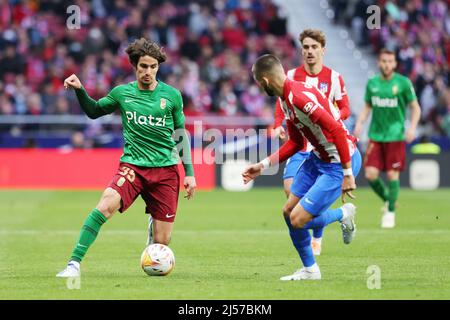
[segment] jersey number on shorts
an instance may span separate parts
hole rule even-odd
[[[131,183],[135,180],[135,174],[134,170],[131,169],[127,167],[123,166],[124,167],[121,167],[118,173],[123,176],[127,178]]]

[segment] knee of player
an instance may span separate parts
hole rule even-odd
[[[367,170],[366,169],[365,174],[366,179],[370,181],[375,180],[378,178],[378,174],[375,172],[371,170]]]
[[[295,228],[303,228],[306,223],[299,215],[291,215],[290,218],[291,225]]]
[[[289,205],[285,204],[287,205],[284,205],[282,210],[283,212],[284,217],[290,217],[291,211],[292,213],[292,209]]]
[[[97,211],[98,209],[108,220],[118,209],[116,205],[110,201],[104,200],[102,200],[96,207]]]
[[[394,171],[392,170],[387,172],[387,177],[389,181],[396,180],[400,179],[399,178],[399,173],[398,171]]]
[[[96,206],[97,211],[98,209],[108,220],[115,212],[115,211],[112,207],[105,204],[100,203],[100,204]]]
[[[121,202],[121,198],[117,191],[114,190],[110,188],[107,188],[102,195],[102,196],[99,202],[96,207],[96,209],[100,211],[106,218],[110,218],[120,207]]]

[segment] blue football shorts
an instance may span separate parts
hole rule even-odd
[[[312,215],[317,216],[326,210],[340,197],[343,177],[342,165],[339,163],[327,163],[321,160],[312,152],[301,166],[294,179],[291,188],[291,193],[300,198],[300,203],[304,209]],[[360,170],[362,161],[360,152],[356,149],[352,157],[352,168],[353,174],[356,178]]]
[[[283,173],[283,180],[290,178],[294,178],[299,170],[304,161],[308,158],[310,152],[302,152],[300,151],[295,154],[287,160]]]

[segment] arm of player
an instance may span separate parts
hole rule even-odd
[[[316,122],[322,127],[328,130],[331,134],[339,155],[344,175],[343,178],[341,190],[341,198],[342,202],[345,202],[345,195],[347,195],[352,199],[356,198],[351,192],[356,189],[356,185],[352,170],[352,165],[347,137],[347,133],[344,128],[327,113],[325,112]]]
[[[354,128],[353,135],[358,138],[360,137],[362,129],[363,124],[364,124],[371,112],[371,108],[370,104],[366,102],[364,108],[359,115]]]
[[[344,95],[341,100],[336,100],[336,105],[338,106],[342,120],[346,120],[351,114],[350,108],[349,105],[349,100],[347,95]]]
[[[113,112],[118,106],[117,102],[110,94],[106,97],[103,98],[98,101],[95,100],[90,97],[75,74],[73,74],[64,80],[64,87],[67,89],[71,88],[75,89],[76,95],[81,107],[88,117],[92,119],[96,119],[97,118]]]
[[[281,108],[281,104],[279,99],[278,98],[276,103],[275,110],[275,114],[273,128],[273,134],[283,140],[287,139],[286,138],[286,133],[282,125],[283,123],[284,118],[284,114]]]
[[[348,96],[346,92],[345,85],[342,76],[339,76],[339,86],[336,86],[336,87],[338,91],[335,95],[336,99],[336,105],[338,106],[342,120],[346,120],[351,114],[351,113]]]
[[[341,198],[344,203],[346,194],[353,199],[356,197],[350,192],[356,189],[356,185],[352,170],[352,166],[350,153],[346,131],[340,122],[336,121],[325,109],[318,105],[316,105],[308,110],[303,109],[303,107],[296,107],[299,109],[306,114],[307,114],[311,121],[317,124],[322,128],[329,132],[335,145],[339,155],[344,175],[341,189],[342,191]],[[294,106],[304,106],[310,103],[304,103],[301,98],[295,97],[294,100]]]
[[[260,162],[247,167],[242,174],[243,179],[245,184],[246,184],[260,175],[263,171],[269,167],[285,161],[296,153],[304,148],[306,144],[306,140],[290,120],[287,120],[287,125],[289,137],[289,140],[285,143],[274,153]]]
[[[417,100],[413,100],[410,104],[411,112],[411,123],[406,133],[406,142],[409,143],[413,141],[415,137],[415,131],[419,122],[421,115],[421,109],[419,104]]]
[[[191,152],[190,137],[188,133],[185,128],[185,117],[183,111],[183,104],[181,94],[179,94],[175,107],[173,110],[174,128],[177,134],[181,140],[177,144],[179,148],[179,155],[182,161],[185,174],[185,178],[183,184],[186,190],[185,198],[190,199],[194,196],[195,190],[197,186],[196,183],[192,161]]]

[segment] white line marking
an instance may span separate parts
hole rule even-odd
[[[254,235],[263,234],[286,234],[288,230],[263,230],[253,229],[231,230],[215,229],[217,230],[177,230],[173,232],[176,234],[195,234],[202,235],[225,234],[235,233],[244,234],[256,234]],[[52,236],[58,236],[65,235],[70,236],[75,235],[79,235],[79,230],[0,230],[0,236],[16,235],[31,236],[41,235]],[[398,235],[434,234],[450,234],[450,230],[443,229],[421,230],[399,230],[401,229],[393,230],[370,229],[366,230],[358,229],[358,235],[371,234],[388,234],[390,233]],[[117,235],[123,235],[138,236],[145,235],[149,232],[143,229],[142,231],[138,230],[105,230],[101,231],[102,234]],[[340,233],[340,230],[329,230],[326,232],[335,232]]]

